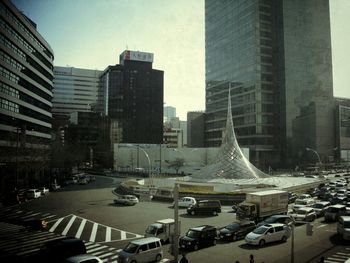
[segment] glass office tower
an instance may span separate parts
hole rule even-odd
[[[233,0],[206,0],[205,5],[206,80],[206,103],[205,140],[207,146],[220,146],[225,122],[228,90],[231,89],[231,96],[233,121],[240,146],[250,148],[251,161],[260,168],[293,166],[300,163],[306,147],[315,149],[325,157],[334,144],[332,109],[333,93],[329,9],[328,0],[293,1],[251,0],[247,1]]]

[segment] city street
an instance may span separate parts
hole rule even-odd
[[[70,185],[61,190],[23,204],[7,208],[1,208],[0,213],[1,220],[9,223],[17,218],[29,220],[34,218],[39,219],[44,219],[49,222],[48,231],[37,237],[45,240],[60,235],[75,236],[83,239],[86,243],[89,253],[100,256],[105,262],[112,262],[116,260],[115,254],[116,249],[123,248],[129,240],[142,237],[148,225],[158,220],[173,217],[174,212],[169,203],[157,202],[141,202],[134,206],[117,206],[113,204],[114,195],[112,191],[122,179],[114,179],[96,176],[96,181],[85,185]],[[314,222],[314,236],[306,236],[305,226],[301,225],[295,228],[295,262],[317,262],[321,256],[325,256],[331,262],[341,262],[350,257],[350,251],[346,244],[336,235],[336,223],[324,223],[322,217]],[[290,262],[291,254],[291,238],[285,243],[275,243],[260,247],[254,247],[246,244],[244,240],[228,243],[219,241],[216,246],[202,249],[187,254],[188,262],[233,262],[238,259],[242,262],[247,262],[250,254],[254,254],[256,262]],[[224,206],[222,213],[217,216],[188,216],[183,208],[179,212],[181,224],[181,235],[185,234],[188,228],[206,224],[221,227],[226,225],[236,219],[229,206]],[[12,249],[3,237],[0,246],[0,251],[7,251],[11,253],[17,250]],[[33,243],[37,241],[36,237],[31,237],[29,233],[23,232],[27,240]],[[172,258],[168,251],[170,245],[164,245],[165,258]],[[5,223],[2,229],[7,228]],[[22,232],[18,232],[19,237]],[[26,253],[22,251],[17,253]]]

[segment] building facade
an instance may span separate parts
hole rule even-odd
[[[333,116],[333,93],[329,5],[328,0],[292,1],[276,0],[228,1],[205,0],[206,80],[206,103],[205,142],[206,146],[218,146],[221,142],[226,113],[228,90],[231,88],[232,116],[238,141],[241,147],[250,147],[251,161],[260,168],[293,166],[300,162],[306,147],[313,148],[325,157],[329,149],[334,147]]]
[[[54,86],[52,103],[53,103],[52,113],[56,123],[64,124],[64,121],[68,120],[71,113],[76,112],[90,112],[93,107],[97,102],[97,96],[99,85],[99,76],[102,71],[97,70],[85,69],[70,67],[64,67],[54,66]]]
[[[126,50],[120,56],[120,64],[107,67],[100,76],[101,86],[98,95],[98,105],[97,110],[110,118],[117,135],[112,135],[113,138],[119,138],[119,143],[161,143],[163,136],[163,79],[164,71],[152,69],[153,53],[139,52]]]
[[[52,113],[53,65],[54,56],[51,47],[38,32],[35,23],[25,16],[8,0],[0,1],[0,37],[1,41],[0,50],[0,138],[0,160],[1,188],[25,185],[33,185],[39,181],[47,181],[49,174]]]
[[[188,112],[187,115],[187,146],[190,147],[204,147],[204,124],[205,114],[202,112]]]
[[[164,106],[164,120],[162,121],[166,122],[171,120],[169,119],[176,117],[176,108],[172,106]]]
[[[334,150],[334,162],[346,162],[349,167],[350,163],[350,99],[342,98],[335,98],[335,127],[336,135],[335,133],[336,143],[336,147],[332,150]]]

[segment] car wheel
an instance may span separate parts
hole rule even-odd
[[[199,248],[198,244],[195,244],[193,248],[194,248],[194,249],[196,252]]]
[[[191,215],[195,215],[195,211],[191,211]]]
[[[264,246],[265,244],[265,240],[263,239],[261,240],[260,240],[259,244],[260,246]]]
[[[287,241],[287,237],[285,236],[282,237],[282,242],[286,242]]]
[[[214,210],[213,213],[214,216],[218,215],[217,211]]]
[[[157,262],[161,261],[162,257],[161,254],[158,254],[156,257],[156,262]]]

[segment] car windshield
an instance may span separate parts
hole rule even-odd
[[[307,201],[303,200],[296,200],[295,204],[302,205],[306,205],[307,203]]]
[[[339,209],[334,207],[330,207],[325,211],[332,213],[336,213],[341,210]]]
[[[344,228],[350,228],[350,221],[345,221],[344,224]]]
[[[274,223],[276,220],[276,218],[272,217],[268,218],[263,222],[268,223]]]
[[[324,208],[324,205],[323,204],[315,204],[311,207],[320,209]]]
[[[259,234],[260,235],[265,233],[269,228],[264,226],[262,226],[257,228],[252,232],[255,234]]]
[[[186,234],[187,237],[194,238],[200,237],[200,232],[199,231],[189,230]]]
[[[238,229],[239,228],[239,224],[235,223],[233,223],[228,225],[224,228],[231,230],[231,231],[234,230]]]
[[[151,225],[147,227],[149,228],[146,229],[146,233],[148,234],[155,235],[157,231],[158,228],[154,226]]]
[[[308,213],[306,210],[297,210],[297,214],[299,214],[304,215]]]
[[[131,243],[130,243],[122,250],[128,253],[135,253],[138,247],[138,245]]]

